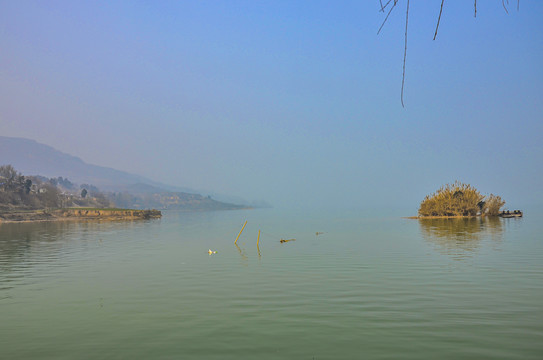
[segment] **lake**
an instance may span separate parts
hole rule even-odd
[[[429,359],[539,359],[543,357],[543,228],[538,216],[528,214],[519,219],[497,219],[418,220],[363,215],[352,212],[302,214],[274,209],[189,213],[164,211],[163,219],[131,222],[55,222],[0,225],[0,357],[6,359]],[[249,221],[237,243],[233,244],[245,220]],[[295,241],[279,243],[281,238]],[[257,248],[258,229],[261,233]]]

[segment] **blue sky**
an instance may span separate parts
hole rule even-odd
[[[500,1],[478,1],[477,19],[473,15],[473,1],[446,1],[436,42],[432,40],[441,1],[411,1],[404,109],[400,101],[406,1],[400,1],[380,34],[376,34],[384,16],[379,10],[379,1],[288,1],[0,1],[0,135],[31,138],[92,163],[140,174],[162,182],[251,199],[264,199],[277,206],[304,208],[397,208],[415,213],[423,196],[456,179],[473,184],[484,193],[500,193],[512,208],[542,204],[543,152],[543,2],[522,0],[518,13],[513,0],[507,15]]]

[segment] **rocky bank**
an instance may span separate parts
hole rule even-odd
[[[53,221],[60,220],[75,220],[79,219],[88,220],[92,219],[105,220],[130,220],[147,219],[160,218],[163,214],[158,210],[143,210],[121,209],[95,209],[74,208],[70,209],[40,210],[24,211],[22,210],[18,211],[16,210],[0,212],[0,223],[5,222]]]

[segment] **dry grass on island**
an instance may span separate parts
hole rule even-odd
[[[491,194],[487,196],[482,195],[476,188],[468,184],[457,181],[452,184],[447,184],[443,186],[434,193],[426,196],[420,205],[417,218],[439,218],[462,217],[489,216],[496,216],[500,215],[500,210],[506,202],[499,196]]]

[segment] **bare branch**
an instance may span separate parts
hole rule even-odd
[[[384,11],[391,2],[393,0],[388,0],[383,7],[383,5],[381,5],[381,11],[384,12]],[[394,5],[396,4],[397,0],[394,0]],[[382,1],[380,0],[381,2],[382,4]]]
[[[410,1],[408,0],[406,2],[405,38],[404,48],[403,67],[402,78],[401,93],[401,101],[402,107],[405,107],[403,98],[404,92],[405,83],[406,63],[407,53],[408,31],[408,27],[409,11]],[[399,0],[389,0],[383,5],[383,0],[379,0],[381,8],[380,11],[383,12],[392,2],[392,5],[389,10],[386,16],[377,33],[378,35],[382,29],[387,21],[391,13],[396,6]],[[436,39],[440,24],[443,9],[444,1],[446,0],[442,0],[441,3],[440,10],[433,39],[434,40]],[[507,14],[508,12],[509,0],[502,0],[502,4]],[[477,0],[474,0],[474,17],[477,18]],[[520,4],[520,0],[517,0],[517,11],[519,10]]]
[[[401,99],[402,107],[406,107],[404,105],[403,97],[405,80],[405,71],[406,59],[407,51],[408,27],[409,7],[409,0],[407,0],[406,15],[405,39],[404,49],[403,68],[402,80],[401,95]]]
[[[396,1],[395,1],[384,20],[377,33],[378,34],[379,34],[386,22],[393,9],[394,9],[396,5]],[[390,3],[390,0],[389,1]],[[388,3],[387,4],[388,6]],[[385,6],[386,8],[386,5]]]
[[[443,8],[444,0],[442,0],[439,14],[438,19],[434,36],[433,40],[435,40],[437,35],[439,26],[442,13]]]

